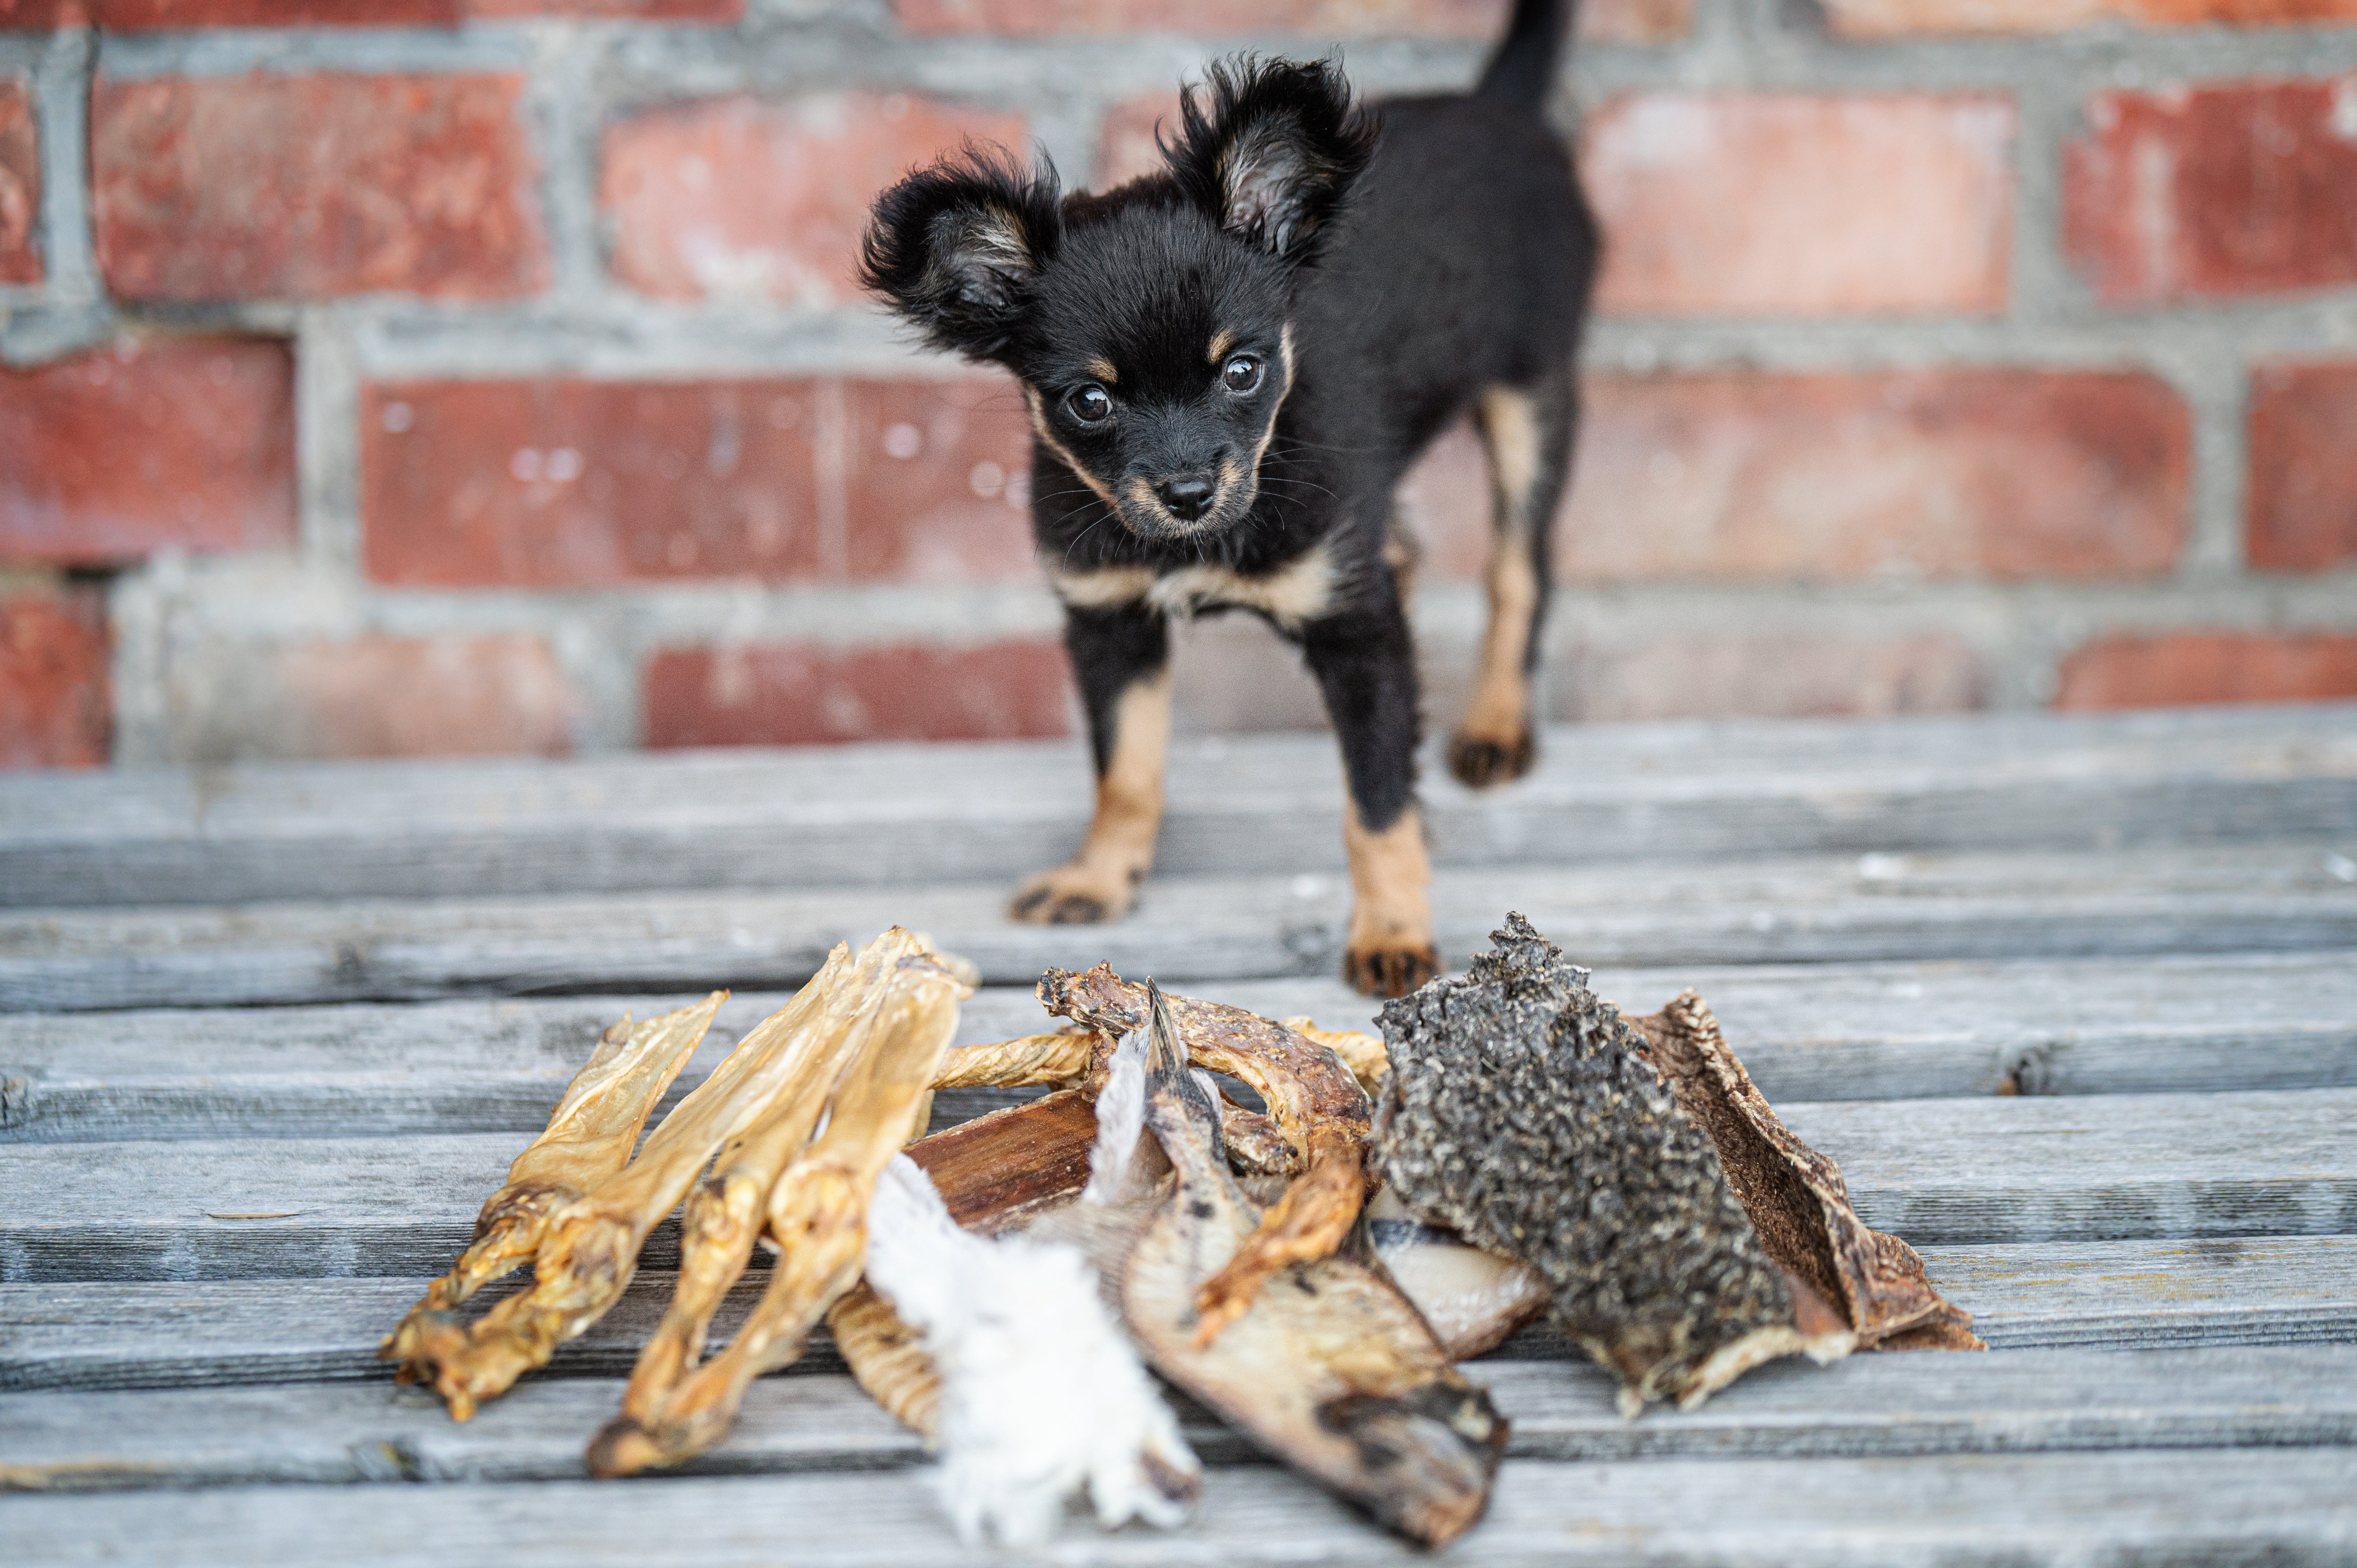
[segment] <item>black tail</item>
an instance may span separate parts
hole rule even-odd
[[[1476,95],[1538,111],[1544,107],[1577,5],[1575,0],[1516,0],[1508,30],[1484,70],[1476,89]]]

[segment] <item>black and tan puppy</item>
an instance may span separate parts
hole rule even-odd
[[[1168,619],[1229,608],[1254,612],[1301,649],[1340,736],[1350,788],[1345,835],[1355,894],[1344,972],[1363,992],[1402,994],[1435,972],[1427,853],[1415,794],[1418,685],[1403,599],[1409,553],[1393,518],[1394,487],[1432,437],[1469,407],[1487,446],[1494,480],[1497,542],[1489,575],[1491,618],[1474,696],[1449,753],[1458,778],[1482,786],[1524,772],[1534,745],[1529,682],[1547,597],[1549,524],[1566,478],[1577,413],[1571,363],[1597,254],[1594,231],[1565,149],[1541,113],[1571,10],[1558,0],[1518,0],[1508,35],[1472,94],[1358,107],[1330,65],[1243,61],[1214,69],[1203,94],[1189,93],[1166,170],[1102,194],[1060,195],[1054,177],[974,154],[913,175],[880,197],[866,242],[866,280],[937,345],[1010,369],[1020,381],[1035,431],[1033,522],[1043,564],[1068,613],[1067,641],[1089,717],[1098,779],[1096,814],[1078,858],[1033,879],[1014,899],[1017,918],[1058,923],[1125,914],[1151,863],[1159,823],[1170,709]]]

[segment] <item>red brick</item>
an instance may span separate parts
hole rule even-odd
[[[383,636],[286,644],[271,650],[264,689],[273,698],[272,723],[261,730],[273,755],[317,757],[359,757],[468,755],[562,755],[569,750],[577,703],[547,643],[535,636],[510,634],[472,637],[409,638]]]
[[[1807,96],[1784,94],[1645,92],[1616,97],[1590,117],[1584,134],[1583,175],[1607,235],[1598,307],[1612,314],[1791,316],[2000,312],[2007,304],[2014,214],[2011,154],[2016,115],[2007,97],[1986,94]]]
[[[1952,577],[2101,579],[2156,575],[2172,568],[2187,538],[2190,416],[2177,394],[2149,375],[1992,370],[1910,373],[1762,374],[1743,372],[1600,378],[1591,381],[1568,514],[1557,531],[1559,575],[1573,581],[1901,579]]]
[[[2357,75],[2332,81],[2239,82],[2169,91],[2099,93],[2085,108],[2091,134],[2065,148],[2065,244],[2072,260],[2104,304],[2128,306],[2317,289],[2357,283]]]
[[[2002,33],[2051,33],[2117,19],[2151,27],[2217,25],[2253,27],[2357,21],[2357,0],[1820,0],[1835,35],[1853,38],[1893,38],[1917,34]]]
[[[111,649],[102,596],[92,590],[61,593],[21,592],[0,596],[0,768],[82,767],[106,763],[110,753],[112,715],[110,671]]]
[[[613,271],[626,284],[662,297],[777,301],[822,306],[855,301],[859,243],[875,194],[911,169],[971,139],[1023,151],[1027,134],[1021,117],[900,95],[848,94],[770,103],[742,96],[676,105],[632,116],[608,127],[604,140],[599,200],[614,231]]]
[[[24,81],[0,78],[0,284],[28,284],[41,281],[44,268],[32,241],[39,211],[41,186],[35,109],[31,93]]]
[[[204,551],[285,548],[296,539],[292,359],[284,344],[261,339],[191,338],[128,340],[32,371],[0,370],[0,559],[93,564],[132,560],[166,546]]]
[[[893,10],[904,27],[914,33],[1081,34],[1173,33],[1190,35],[1296,33],[1331,38],[1437,36],[1490,38],[1502,33],[1509,0],[893,0]],[[1684,38],[1691,28],[1695,0],[1589,0],[1581,9],[1579,34],[1585,40],[1658,44]]]
[[[2116,637],[2087,645],[2072,653],[2063,662],[2054,705],[2067,709],[2099,709],[2242,702],[2291,702],[2357,698],[2357,634],[2187,632],[2147,637]]]
[[[1888,639],[1813,635],[1662,636],[1625,649],[1582,649],[1555,681],[1559,717],[1590,722],[1734,716],[1874,716],[1986,707],[1989,677],[1982,660],[1970,646],[1952,634],[1928,633]]]
[[[16,29],[40,30],[90,25],[92,0],[0,0],[0,31]]]
[[[2254,372],[2249,419],[2246,499],[2248,563],[2261,570],[2318,571],[2357,560],[2357,362],[2266,365]]]
[[[845,651],[792,643],[716,650],[685,648],[661,650],[651,660],[643,682],[645,742],[655,748],[723,745],[790,745],[879,740],[968,740],[1052,737],[1067,733],[1069,678],[1064,653],[1054,642],[1019,640],[957,650],[910,644]]]
[[[647,579],[733,575],[787,581],[1028,575],[1028,426],[1008,383],[994,378],[902,382],[786,379],[672,383],[557,381],[377,384],[365,389],[362,412],[362,505],[368,572],[382,582],[436,585],[597,585]]]
[[[472,20],[549,16],[657,21],[735,21],[743,14],[744,0],[85,0],[94,5],[103,27],[119,31],[226,27],[357,26],[362,27],[455,26]]]
[[[457,298],[516,297],[544,287],[549,268],[534,185],[538,174],[516,113],[523,80],[515,75],[255,75],[242,78],[101,81],[92,91],[91,149],[94,231],[100,263],[111,291],[128,299],[317,298],[386,290]]]

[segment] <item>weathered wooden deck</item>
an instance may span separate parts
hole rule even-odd
[[[1044,964],[1095,961],[1274,1013],[1361,1026],[1372,1009],[1332,981],[1345,908],[1331,743],[1295,736],[1181,747],[1161,875],[1135,919],[1101,929],[1011,927],[996,914],[1012,880],[1069,849],[1087,806],[1073,747],[884,748],[568,763],[288,767],[0,780],[0,1558],[16,1563],[856,1563],[967,1561],[931,1504],[917,1444],[859,1394],[827,1348],[756,1389],[737,1436],[691,1474],[629,1484],[583,1480],[578,1458],[668,1291],[664,1231],[625,1304],[550,1369],[463,1427],[378,1368],[375,1340],[465,1240],[475,1210],[605,1022],[689,987],[739,986],[683,1089],[839,939],[907,922],[983,966],[962,1039],[1026,1032],[1040,1016],[1024,989]],[[1841,1161],[1863,1216],[1913,1240],[1994,1349],[1770,1366],[1694,1412],[1619,1420],[1602,1378],[1537,1331],[1476,1365],[1515,1428],[1490,1519],[1450,1555],[1480,1563],[2357,1562],[2357,706],[2137,715],[1603,729],[1557,734],[1539,777],[1490,798],[1430,784],[1443,946],[1456,961],[1516,907],[1641,1010],[1695,984],[1792,1127]],[[1195,1414],[1189,1435],[1214,1468],[1200,1525],[1172,1536],[1068,1529],[1055,1560],[1167,1563],[1390,1561],[1413,1554]],[[937,1120],[989,1102],[945,1094]]]

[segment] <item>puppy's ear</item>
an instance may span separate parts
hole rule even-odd
[[[1061,234],[1058,177],[1045,161],[1036,172],[1025,173],[1006,155],[986,153],[969,145],[962,156],[912,174],[877,198],[863,243],[861,280],[936,345],[984,361],[1006,358],[1030,305],[1034,279],[1056,251]]]
[[[1325,62],[1260,61],[1241,57],[1212,65],[1200,95],[1191,88],[1182,96],[1182,134],[1163,150],[1182,192],[1224,227],[1290,262],[1307,261],[1374,147],[1376,127],[1352,103],[1349,86],[1337,66]]]

